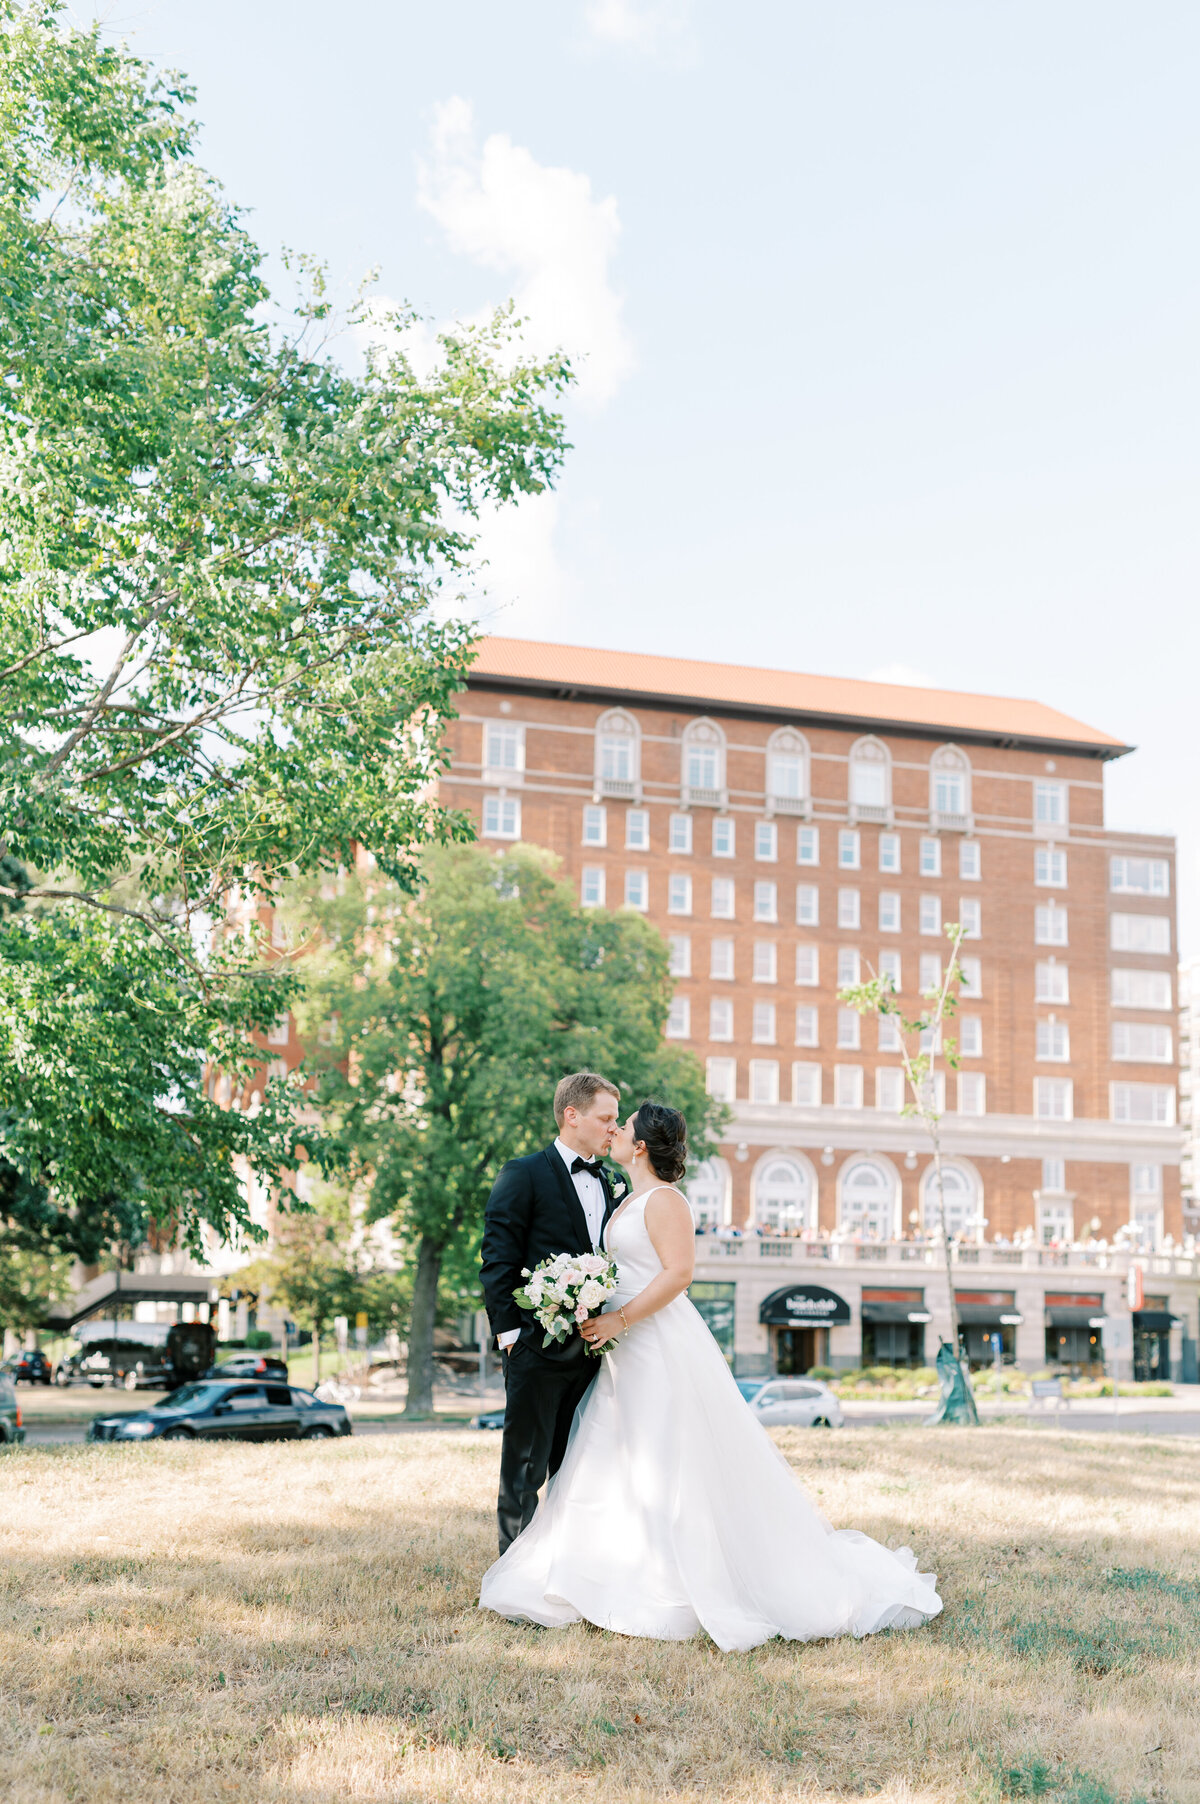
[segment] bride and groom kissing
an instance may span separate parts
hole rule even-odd
[[[500,1557],[482,1579],[480,1607],[550,1628],[580,1621],[630,1636],[683,1640],[703,1630],[724,1650],[749,1648],[775,1636],[801,1641],[922,1624],[942,1609],[934,1575],[918,1573],[911,1549],[890,1550],[859,1531],[834,1529],[809,1500],[777,1447],[750,1412],[712,1335],[686,1294],[694,1268],[694,1220],[679,1186],[687,1165],[687,1124],[679,1111],[650,1100],[621,1120],[619,1087],[595,1072],[564,1076],[554,1094],[557,1138],[543,1150],[503,1166],[486,1207],[481,1274],[489,1319],[504,1361],[506,1399],[499,1495]],[[513,1297],[530,1270],[555,1254],[609,1254],[618,1274],[604,1310],[561,1344],[545,1344],[541,1328]],[[608,1154],[629,1175],[627,1187],[603,1165]]]

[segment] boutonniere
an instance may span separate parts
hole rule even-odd
[[[614,1201],[618,1200],[625,1195],[628,1188],[624,1180],[617,1178],[612,1182],[610,1187],[611,1195]]]

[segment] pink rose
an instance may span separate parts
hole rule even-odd
[[[574,1313],[574,1318],[577,1323],[581,1324],[589,1318],[589,1311],[584,1305],[580,1304],[576,1309]]]

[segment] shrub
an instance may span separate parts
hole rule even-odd
[[[828,1382],[835,1379],[838,1375],[833,1368],[822,1366],[814,1366],[805,1374],[809,1379]]]
[[[274,1345],[274,1336],[266,1330],[257,1329],[247,1332],[245,1339],[245,1347],[249,1350],[264,1350],[270,1348]]]

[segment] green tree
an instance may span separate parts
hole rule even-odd
[[[6,1245],[0,1245],[0,1328],[20,1331],[41,1326],[50,1306],[67,1295],[70,1288],[71,1259],[63,1255],[49,1255],[25,1251]]]
[[[436,373],[419,378],[400,349],[374,352],[355,376],[331,355],[335,323],[318,270],[297,263],[298,299],[284,308],[266,291],[261,253],[216,184],[196,165],[190,89],[66,20],[55,0],[0,0],[0,906],[25,900],[0,931],[0,1154],[24,1181],[0,1186],[19,1230],[83,1252],[170,1219],[195,1246],[203,1224],[253,1235],[233,1168],[238,1154],[275,1182],[298,1158],[292,1096],[281,1090],[256,1117],[217,1110],[200,1089],[204,1058],[244,1078],[254,1057],[248,1038],[288,1008],[296,985],[287,961],[263,958],[256,911],[284,873],[336,868],[363,841],[396,883],[411,883],[420,847],[467,831],[430,800],[446,718],[467,661],[469,633],[436,617],[432,605],[471,563],[475,513],[550,484],[565,450],[555,398],[570,376],[561,358],[534,364],[516,353],[510,316],[444,337]],[[238,931],[213,933],[233,898]]]
[[[707,1096],[698,1060],[662,1039],[672,987],[663,939],[640,916],[581,908],[542,851],[520,846],[500,856],[461,846],[427,853],[424,881],[415,899],[389,881],[348,877],[330,900],[305,890],[292,898],[297,919],[318,923],[300,1018],[319,1077],[318,1098],[350,1168],[371,1178],[370,1216],[391,1219],[412,1261],[414,1290],[409,1338],[407,1414],[424,1415],[432,1407],[433,1339],[439,1283],[446,1269],[471,1270],[475,1297],[482,1216],[491,1182],[503,1161],[544,1144],[554,1133],[551,1098],[559,1077],[575,1069],[598,1069],[618,1082],[630,1107],[651,1094],[686,1111],[695,1159],[703,1158],[723,1113]]]
[[[230,1276],[230,1285],[238,1285],[283,1308],[298,1325],[312,1330],[314,1357],[313,1384],[320,1382],[320,1341],[338,1315],[352,1317],[363,1305],[364,1287],[354,1243],[354,1226],[345,1192],[335,1186],[318,1185],[311,1210],[289,1214],[279,1225],[272,1252]]]
[[[882,978],[873,974],[867,982],[839,989],[839,999],[860,1013],[891,1017],[899,1028],[899,1055],[908,1097],[901,1114],[916,1121],[928,1137],[934,1161],[934,1191],[937,1201],[937,1233],[943,1250],[953,1353],[961,1371],[967,1417],[977,1425],[978,1419],[966,1360],[962,1356],[953,1264],[953,1249],[946,1216],[941,1141],[942,1110],[938,1102],[937,1063],[940,1054],[951,1069],[959,1069],[957,1041],[944,1031],[956,1013],[963,972],[958,958],[966,929],[954,922],[944,928],[951,950],[940,982],[923,992],[924,1008],[915,1015],[907,1015],[898,1001],[890,977]]]

